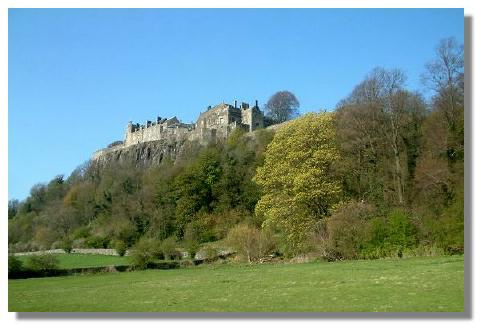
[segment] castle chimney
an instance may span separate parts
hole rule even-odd
[[[234,103],[234,108],[237,108],[237,100],[235,100]]]
[[[259,108],[258,107],[258,100],[255,100],[255,107]]]

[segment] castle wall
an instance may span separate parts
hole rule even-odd
[[[171,141],[177,141],[187,139],[190,132],[189,128],[185,126],[174,125],[168,126],[165,124],[157,124],[152,126],[141,128],[133,132],[127,128],[127,130],[124,145],[126,147],[144,142],[160,140],[163,139]]]

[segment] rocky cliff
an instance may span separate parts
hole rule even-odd
[[[135,167],[146,167],[159,164],[166,158],[176,161],[185,157],[189,153],[199,148],[200,146],[197,142],[185,141],[171,141],[160,140],[156,141],[145,142],[127,147],[119,147],[107,148],[96,154],[94,158],[92,158],[92,162],[102,167],[108,166],[110,164],[122,164],[131,165]]]

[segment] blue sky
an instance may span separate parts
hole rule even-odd
[[[235,10],[103,9],[9,9],[9,198],[25,199],[34,183],[47,182],[57,174],[69,175],[74,168],[88,160],[93,152],[115,140],[122,140],[127,121],[144,122],[157,116],[168,117],[175,115],[185,122],[192,122],[209,105],[236,100],[266,103],[270,95],[280,90],[289,90],[295,93],[301,103],[301,112],[333,108],[375,66],[402,68],[408,75],[408,89],[424,91],[419,79],[426,62],[434,56],[434,48],[440,39],[452,36],[463,44],[463,9],[396,9],[392,10],[268,9]]]

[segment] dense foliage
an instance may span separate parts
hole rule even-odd
[[[159,257],[174,258],[177,246],[182,246],[194,258],[202,243],[224,240],[249,262],[273,252],[289,256],[312,252],[330,260],[400,256],[435,253],[462,253],[464,241],[463,195],[464,157],[463,49],[451,39],[441,41],[434,60],[427,65],[423,80],[432,88],[433,96],[428,102],[421,94],[405,89],[406,76],[400,70],[377,68],[367,75],[337,107],[334,112],[308,114],[283,124],[278,130],[257,130],[254,135],[235,130],[227,140],[203,147],[192,144],[175,161],[165,158],[160,165],[143,168],[116,162],[101,168],[89,162],[75,170],[67,180],[59,175],[46,184],[34,185],[28,198],[21,202],[10,200],[8,206],[10,252],[54,248],[72,249],[81,247],[116,248],[121,255],[131,248],[135,264],[142,268]]]

